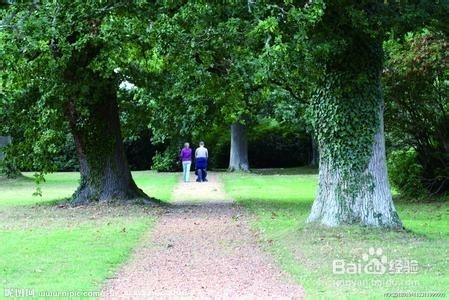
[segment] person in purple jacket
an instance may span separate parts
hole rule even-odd
[[[192,160],[192,150],[189,146],[189,143],[185,143],[184,146],[180,152],[180,158],[182,162],[183,172],[183,176],[184,182],[189,182],[190,171]]]

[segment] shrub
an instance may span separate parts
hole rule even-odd
[[[52,159],[54,163],[55,171],[79,171],[79,161],[76,152],[76,148],[75,143],[71,134],[66,134],[65,140],[57,154]]]
[[[250,166],[254,168],[279,168],[303,166],[309,164],[311,159],[311,139],[305,132],[295,128],[281,126],[276,123],[274,124],[261,124],[254,128],[249,140],[249,154]]]
[[[125,139],[124,143],[125,151],[129,166],[131,170],[147,170],[151,168],[152,164],[152,159],[155,155],[157,150],[163,150],[167,147],[163,147],[160,145],[153,145],[151,138],[152,136],[150,130],[145,130],[140,132],[136,135],[131,138]]]
[[[8,178],[17,178],[20,174],[20,172],[14,159],[13,159],[4,158],[0,159],[0,175],[3,175],[7,177]]]
[[[178,156],[179,155],[178,151],[179,150],[174,147],[170,147],[165,150],[166,151],[160,152],[156,152],[155,156],[153,158],[153,162],[152,169],[157,171],[160,172],[169,172],[178,171],[180,167]]]
[[[390,153],[388,160],[388,167],[390,180],[393,186],[404,196],[421,196],[427,193],[422,182],[423,167],[419,163],[417,159],[417,152],[412,148],[409,149],[397,150]]]

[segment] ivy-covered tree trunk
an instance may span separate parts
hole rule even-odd
[[[238,122],[231,125],[231,143],[230,152],[229,171],[249,171],[248,150],[248,145],[247,130],[246,126]]]
[[[73,196],[73,203],[77,205],[85,204],[96,201],[101,202],[125,202],[129,200],[137,200],[145,202],[149,199],[136,185],[130,172],[127,162],[122,141],[117,102],[115,90],[116,89],[112,88],[108,91],[104,89],[101,98],[90,105],[87,120],[83,118],[76,108],[75,102],[69,102],[67,109],[67,115],[75,142],[80,165],[81,180],[80,185]],[[81,120],[84,120],[84,125],[80,125]]]
[[[355,80],[352,75],[340,74],[333,74],[315,99],[315,128],[317,132],[320,153],[319,176],[319,189],[308,220],[328,226],[336,226],[348,224],[357,224],[376,227],[401,228],[402,225],[394,206],[387,175],[383,121],[383,101],[380,84],[380,76],[376,71],[372,73],[368,71],[365,75]]]

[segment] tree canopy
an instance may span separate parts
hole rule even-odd
[[[324,1],[256,1],[223,3],[190,1],[103,1],[10,1],[1,12],[0,55],[2,133],[11,135],[15,141],[7,150],[7,157],[42,173],[56,170],[51,158],[71,134],[75,142],[82,178],[80,186],[73,199],[77,203],[148,198],[134,183],[124,153],[123,138],[146,128],[152,129],[153,142],[176,144],[188,137],[198,139],[212,128],[229,131],[231,137],[230,170],[248,170],[248,129],[267,118],[292,126],[307,128],[318,146],[320,154],[320,187],[309,221],[334,226],[353,223],[371,226],[400,227],[401,223],[394,207],[387,177],[383,112],[386,105],[388,129],[408,132],[409,144],[417,149],[419,159],[424,168],[423,181],[432,181],[431,192],[447,190],[447,65],[448,1]],[[440,160],[444,161],[443,172],[434,169]],[[400,124],[390,124],[397,116]]]

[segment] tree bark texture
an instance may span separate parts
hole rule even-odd
[[[344,178],[342,170],[338,165],[327,156],[320,156],[319,173],[319,184],[318,193],[309,216],[308,221],[332,227],[343,225],[354,224],[374,227],[403,228],[393,203],[387,174],[384,133],[383,114],[383,99],[379,91],[378,119],[376,131],[372,138],[371,155],[365,170],[361,176],[366,176],[369,180],[359,185],[350,186],[352,183]],[[348,149],[345,153],[346,161],[350,161],[353,153],[356,149]],[[320,153],[329,146],[323,141],[318,139],[319,145]],[[347,116],[345,122],[352,122],[354,116]],[[351,189],[355,190],[353,193],[343,192]],[[380,81],[375,83],[380,91]]]
[[[67,109],[67,115],[75,143],[80,165],[81,182],[73,197],[74,204],[79,205],[85,204],[96,201],[101,202],[121,202],[138,199],[145,202],[148,198],[143,191],[136,186],[129,169],[124,150],[121,134],[121,129],[119,119],[118,106],[115,89],[113,87],[108,91],[103,91],[101,99],[89,106],[89,117],[85,120],[83,125],[79,125],[82,118],[76,109],[75,101],[69,102]]]

